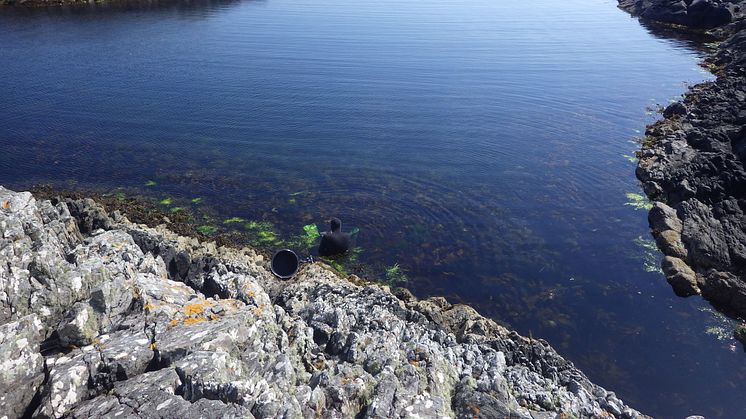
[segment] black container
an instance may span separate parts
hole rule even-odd
[[[273,255],[271,263],[271,270],[273,274],[282,279],[290,279],[298,270],[300,261],[298,255],[293,251],[289,249],[283,249],[278,251]]]

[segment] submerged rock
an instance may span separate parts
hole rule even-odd
[[[400,291],[404,301],[389,292],[388,287],[352,283],[319,264],[307,265],[292,281],[278,281],[267,271],[262,258],[251,249],[221,248],[157,228],[133,224],[121,216],[114,220],[92,201],[59,202],[55,205],[0,188],[0,202],[11,202],[0,210],[0,305],[3,315],[0,331],[0,410],[9,417],[186,417],[512,417],[529,419],[539,417],[645,417],[602,388],[594,384],[543,341],[523,337],[479,315],[474,309],[437,298],[422,300]]]
[[[740,342],[744,345],[744,349],[746,352],[746,325],[742,324],[735,328],[733,334],[736,340]]]

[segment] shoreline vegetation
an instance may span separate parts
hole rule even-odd
[[[419,300],[403,289],[393,294],[388,286],[340,276],[322,263],[307,264],[291,281],[277,280],[267,269],[267,258],[250,247],[231,247],[173,233],[162,223],[153,227],[132,222],[117,209],[110,213],[89,197],[37,199],[29,192],[17,193],[0,187],[0,284],[4,293],[0,305],[0,357],[6,367],[0,377],[0,410],[10,417],[204,417],[509,417],[525,418],[586,417],[647,418],[621,401],[616,395],[594,384],[543,340],[524,337],[482,316],[467,305],[452,305],[440,297]],[[155,212],[143,211],[138,217],[163,218]]]
[[[706,59],[704,65],[716,76],[716,80],[692,86],[680,101],[668,105],[663,111],[663,118],[648,126],[638,156],[639,160],[636,174],[653,205],[649,212],[649,221],[653,236],[664,255],[662,268],[675,293],[680,296],[700,295],[726,314],[742,319],[746,318],[746,173],[744,166],[746,154],[746,2],[701,0],[676,2],[667,0],[620,0],[619,7],[640,19],[670,24],[674,30],[703,32],[719,41],[717,47]],[[746,335],[740,328],[733,332],[746,345]]]

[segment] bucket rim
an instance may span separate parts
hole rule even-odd
[[[277,277],[281,279],[287,279],[291,278],[296,274],[299,269],[300,263],[300,259],[296,252],[287,248],[286,248],[275,251],[271,259],[270,264],[270,269],[273,274]],[[288,252],[294,256],[296,260],[296,265],[294,270],[290,274],[286,275],[281,275],[275,271],[274,261],[277,255],[284,252]]]

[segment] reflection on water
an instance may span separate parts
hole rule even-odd
[[[0,127],[0,183],[22,189],[41,181],[146,197],[175,211],[191,209],[203,233],[235,228],[248,233],[255,243],[272,248],[288,245],[304,251],[313,239],[312,227],[335,215],[357,231],[354,260],[333,261],[341,269],[359,271],[392,283],[405,282],[418,296],[445,295],[453,302],[465,302],[524,333],[545,338],[594,379],[648,414],[666,417],[699,414],[715,417],[744,417],[740,389],[744,382],[743,354],[726,335],[729,321],[717,316],[698,299],[677,299],[657,270],[659,255],[651,244],[641,192],[634,178],[634,138],[651,118],[644,109],[683,93],[683,83],[703,80],[693,39],[656,38],[659,28],[644,28],[616,8],[613,1],[570,0],[558,10],[553,2],[421,1],[274,0],[261,2],[126,2],[103,8],[0,12],[0,92],[3,123]]]

